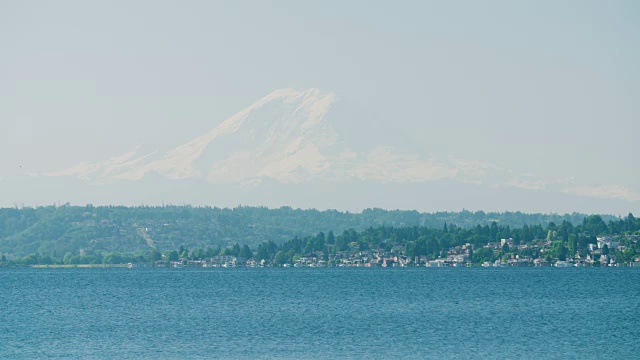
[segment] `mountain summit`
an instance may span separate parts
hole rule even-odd
[[[94,164],[83,163],[68,169],[48,175],[55,176],[73,176],[87,180],[138,180],[150,173],[156,173],[171,179],[201,178],[213,183],[222,183],[269,177],[285,182],[297,179],[302,175],[314,176],[330,168],[333,162],[322,152],[323,148],[335,144],[338,135],[326,125],[325,116],[337,98],[334,93],[322,94],[317,88],[302,91],[287,88],[274,91],[226,120],[202,135],[163,153],[156,151],[141,154],[141,146],[119,156]]]
[[[83,162],[68,169],[45,175],[61,178],[57,182],[64,184],[73,179],[76,192],[83,187],[94,199],[97,192],[107,197],[134,193],[140,201],[154,203],[160,198],[177,202],[234,203],[241,202],[257,204],[323,204],[327,207],[336,207],[341,200],[346,204],[367,204],[377,206],[425,209],[416,194],[421,193],[434,207],[438,198],[442,203],[439,208],[451,209],[453,198],[444,194],[455,194],[459,201],[457,208],[502,200],[501,209],[511,208],[514,198],[521,196],[519,203],[538,204],[535,209],[541,209],[561,196],[568,196],[583,209],[602,206],[596,201],[638,201],[640,195],[632,190],[620,187],[596,187],[577,182],[573,178],[547,179],[519,173],[482,160],[466,160],[447,155],[421,156],[401,145],[372,144],[367,150],[357,152],[347,147],[353,139],[343,138],[330,126],[327,117],[337,99],[336,95],[315,89],[300,90],[286,88],[274,91],[202,134],[185,143],[166,150],[139,146],[121,155],[96,163]],[[99,192],[87,185],[112,184],[100,188]]]
[[[357,154],[337,142],[338,135],[325,121],[326,116],[337,98],[332,92],[324,94],[318,89],[299,90],[287,88],[274,91],[221,123],[204,134],[166,152],[154,151],[143,152],[141,145],[124,154],[99,163],[83,163],[68,169],[47,175],[54,176],[73,176],[82,179],[103,182],[117,180],[139,180],[153,172],[169,179],[203,179],[210,183],[233,183],[256,184],[267,178],[283,183],[295,183],[318,179],[329,180],[352,179],[403,182],[411,182],[453,177],[458,171],[444,165],[410,156],[399,155],[392,147],[383,146],[375,147],[365,154]]]

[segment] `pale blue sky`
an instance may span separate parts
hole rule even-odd
[[[67,167],[82,161],[104,159],[123,152],[140,143],[174,146],[202,133],[278,87],[317,88],[337,94],[340,100],[328,119],[354,150],[376,144],[401,146],[420,154],[489,162],[507,170],[545,180],[575,178],[580,185],[621,186],[640,193],[640,171],[638,139],[640,116],[640,4],[634,1],[236,1],[4,1],[0,3],[0,136],[0,177],[27,172],[41,173]]]

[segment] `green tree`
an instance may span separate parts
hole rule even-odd
[[[178,261],[180,257],[180,256],[176,250],[172,250],[166,256],[168,261]]]
[[[162,256],[160,252],[155,248],[153,248],[149,256],[150,261],[157,261],[162,259]]]
[[[331,244],[331,245],[335,243],[335,237],[333,231],[329,231],[327,235],[326,243]]]
[[[231,255],[237,257],[239,256],[241,249],[239,244],[237,243],[235,243],[232,248],[231,251],[232,249]]]
[[[205,257],[205,253],[204,249],[200,248],[195,250],[194,250],[191,255],[194,260],[200,260],[204,258]]]
[[[35,254],[30,254],[22,258],[21,262],[26,265],[33,265],[38,263],[38,255],[34,253]]]
[[[263,244],[260,244],[257,251],[256,258],[258,260],[268,260],[270,256],[269,255],[268,247],[266,243],[261,243]]]
[[[48,255],[44,255],[39,257],[38,262],[40,264],[49,265],[54,263],[54,260]]]
[[[278,251],[275,256],[274,261],[275,265],[277,266],[281,266],[284,264],[289,262],[289,260],[287,256],[287,254],[282,251]]]
[[[120,254],[116,253],[110,253],[103,258],[103,263],[106,264],[121,264],[125,263],[125,259]],[[72,261],[74,260],[76,259],[72,259]]]
[[[207,247],[205,253],[205,257],[207,258],[211,258],[220,254],[220,249],[218,248]]]
[[[562,261],[566,260],[567,253],[567,249],[564,245],[562,241],[556,241],[552,243],[552,247],[551,248],[550,253],[553,257],[557,258]]]
[[[240,252],[239,257],[241,257],[247,259],[254,257],[252,251],[248,245],[244,245]]]
[[[70,259],[74,256],[73,253],[69,252],[68,252],[64,255],[63,260],[64,264],[70,264]]]
[[[477,250],[474,255],[474,258],[477,263],[479,263],[487,261],[493,262],[495,260],[493,251],[489,248],[484,248],[484,247]]]
[[[578,247],[577,240],[577,236],[574,234],[573,234],[569,236],[568,241],[568,248],[569,254],[573,256],[576,252]]]
[[[309,254],[313,252],[314,246],[313,248],[313,244],[310,240],[305,247],[304,252],[305,254]]]

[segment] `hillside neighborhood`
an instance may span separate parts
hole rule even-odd
[[[53,248],[40,246],[37,252],[21,256],[8,252],[0,252],[0,266],[97,267],[103,266],[156,267],[180,268],[185,267],[216,268],[243,267],[307,267],[312,268],[335,267],[364,267],[368,268],[417,267],[600,267],[640,266],[640,220],[630,214],[625,218],[606,221],[599,215],[586,216],[577,225],[564,219],[559,225],[551,221],[546,225],[524,225],[518,228],[492,222],[488,224],[463,227],[445,222],[441,228],[421,226],[382,226],[365,228],[359,231],[349,228],[336,235],[333,231],[318,232],[315,236],[297,237],[281,243],[270,240],[249,244],[229,239],[221,244],[205,238],[198,242],[186,241],[177,249],[166,242],[158,243],[157,229],[134,224],[113,232],[113,242],[125,243],[129,240],[116,235],[134,233],[139,249],[132,252],[107,251],[92,246],[101,242],[91,240],[91,233],[74,233],[73,237],[63,235]],[[76,251],[57,252],[56,248],[63,248],[70,240],[76,244],[87,244]],[[171,242],[179,244],[180,238],[176,232],[170,235]],[[171,226],[161,225],[163,231]],[[12,238],[7,244],[17,242]]]
[[[262,259],[237,257],[228,255],[220,255],[209,258],[194,260],[183,257],[176,261],[158,260],[152,265],[159,267],[223,268],[240,267],[256,268],[269,267],[307,267],[311,268],[342,267],[384,268],[393,267],[469,267],[473,266],[494,267],[608,267],[628,266],[640,267],[640,257],[636,257],[631,261],[621,261],[614,253],[619,252],[623,253],[638,244],[640,236],[636,235],[616,236],[597,237],[597,244],[589,244],[587,254],[583,255],[578,253],[571,257],[555,258],[549,256],[552,251],[552,242],[546,240],[524,245],[515,245],[513,238],[503,239],[499,242],[492,242],[479,249],[474,249],[474,245],[469,243],[451,248],[439,257],[435,258],[424,256],[411,257],[406,255],[402,246],[386,251],[384,249],[340,251],[329,255],[319,251],[296,257],[290,262],[279,262],[274,259]],[[497,259],[493,261],[484,261],[480,263],[472,260],[474,252],[479,250],[483,253],[491,252]],[[520,255],[524,253],[531,255]]]

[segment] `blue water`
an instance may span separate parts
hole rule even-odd
[[[464,269],[164,269],[0,269],[0,359],[196,359],[227,358],[231,359],[370,358],[581,358],[640,359],[640,269],[533,269]]]

